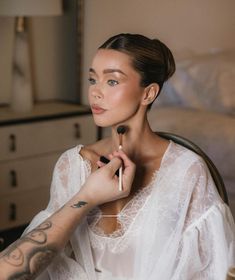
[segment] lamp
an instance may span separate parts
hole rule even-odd
[[[62,14],[62,0],[0,0],[0,16],[12,16],[16,17],[15,26],[15,37],[13,59],[12,88],[12,92],[10,105],[13,110],[19,112],[26,112],[32,110],[33,106],[33,97],[32,64],[32,58],[29,39],[29,30],[28,17],[33,16],[53,16]]]

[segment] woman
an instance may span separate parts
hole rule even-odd
[[[65,249],[49,267],[41,279],[116,279],[120,280],[135,279],[187,280],[191,279],[220,280],[225,278],[227,269],[234,261],[234,223],[230,212],[219,196],[204,161],[194,153],[172,142],[161,138],[151,131],[147,118],[147,112],[152,103],[159,94],[164,83],[174,73],[175,65],[171,52],[163,43],[156,39],[152,40],[140,35],[132,34],[119,34],[106,41],[98,50],[89,69],[89,100],[95,123],[99,126],[113,128],[111,137],[85,147],[79,146],[68,151],[61,156],[55,168],[51,191],[51,200],[46,210],[38,214],[30,225],[29,231],[58,209],[75,194],[91,172],[97,169],[97,164],[102,167],[102,163],[98,161],[101,155],[113,159],[113,151],[118,150],[119,140],[116,129],[120,125],[125,126],[126,131],[123,135],[123,150],[136,165],[136,172],[129,195],[93,208],[88,214],[86,219],[74,231]]]

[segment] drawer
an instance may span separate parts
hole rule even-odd
[[[38,122],[27,124],[22,124],[0,128],[0,160],[4,160],[34,155],[56,151],[64,150],[80,143],[83,144],[88,144],[96,141],[97,135],[97,129],[93,122],[93,118],[90,114],[85,116],[74,117],[63,119]]]
[[[38,157],[27,158],[23,160],[13,160],[0,163],[0,195],[7,194],[12,194],[20,192],[24,190],[28,190],[40,187],[50,187],[52,175],[55,164],[61,153],[55,153],[51,154]]]
[[[0,201],[0,230],[6,229],[18,226],[24,224],[28,223],[38,212],[46,207],[48,203],[49,197],[49,188],[40,188],[38,189],[17,194],[17,195],[1,196]]]

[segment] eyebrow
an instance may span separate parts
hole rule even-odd
[[[103,72],[105,74],[113,73],[117,72],[123,75],[127,76],[124,72],[119,69],[104,69]],[[92,73],[96,74],[96,72],[92,67],[91,69],[90,67],[89,72]]]

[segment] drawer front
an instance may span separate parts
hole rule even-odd
[[[8,194],[12,194],[27,190],[33,189],[41,187],[50,187],[53,170],[55,164],[61,153],[53,153],[55,154],[46,155],[39,157],[28,158],[23,160],[13,160],[0,163],[0,195]]]
[[[41,210],[45,208],[48,203],[49,197],[49,188],[40,188],[35,190],[22,193],[16,195],[8,196],[1,196],[0,201],[0,230],[6,229],[18,226],[27,223],[32,220],[33,217]]]
[[[4,160],[34,155],[56,151],[64,150],[80,143],[83,144],[88,144],[96,141],[97,135],[97,129],[93,122],[93,118],[90,114],[85,116],[81,116],[57,120],[32,123],[28,124],[24,124],[0,128],[0,160]]]

